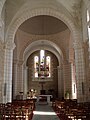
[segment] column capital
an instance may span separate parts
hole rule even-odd
[[[90,42],[87,41],[83,42],[83,48],[89,48],[89,43]]]
[[[75,50],[78,49],[82,49],[83,47],[83,43],[82,43],[78,41],[78,42],[73,43],[73,45]]]
[[[15,59],[13,61],[14,64],[20,65],[19,66],[23,65],[23,60]]]
[[[59,66],[57,66],[57,69],[58,71],[63,69],[63,65]]]
[[[3,43],[0,39],[0,50],[1,50],[5,51],[4,50],[5,43]]]
[[[14,50],[15,46],[16,47],[15,43],[12,43],[9,41],[5,43],[4,48],[4,49],[13,50]]]
[[[57,67],[59,70],[61,66],[57,66]]]
[[[23,66],[24,70],[28,70],[28,66]]]
[[[23,60],[18,60],[18,65],[21,66],[23,65]]]

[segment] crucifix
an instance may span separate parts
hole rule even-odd
[[[41,83],[41,90],[45,90],[43,89],[44,87],[45,82],[41,81],[43,82],[39,82],[40,85]]]
[[[41,94],[45,94],[44,91],[45,93],[44,86],[45,82],[42,81],[38,83],[41,84],[41,89],[40,92],[41,90]]]

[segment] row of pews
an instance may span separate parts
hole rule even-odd
[[[33,111],[35,108],[35,101],[33,100],[16,100],[11,103],[5,103],[7,104],[0,103],[0,120],[31,120],[33,115]]]
[[[59,117],[60,119],[61,120],[90,120],[90,103],[77,103],[77,100],[74,100],[68,99],[66,100],[56,100],[52,102],[52,106],[55,111]]]

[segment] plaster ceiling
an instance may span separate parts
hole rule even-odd
[[[24,22],[19,28],[20,29],[25,32],[32,34],[41,35],[46,35],[53,34],[64,31],[66,28],[67,30],[67,26],[60,20],[54,17],[45,15],[39,15],[41,16],[36,16],[29,19]]]

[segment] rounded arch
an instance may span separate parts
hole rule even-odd
[[[44,49],[49,51],[53,53],[54,53],[58,60],[59,64],[60,67],[61,59],[63,59],[63,54],[59,47],[54,43],[50,41],[46,40],[38,40],[33,42],[25,49],[23,56],[24,63],[26,63],[26,62],[28,58],[34,51]]]
[[[36,8],[31,10],[29,9],[24,11],[21,15],[17,14],[16,18],[18,19],[13,20],[13,21],[10,25],[6,33],[6,37],[5,38],[6,42],[10,43],[14,42],[14,38],[17,30],[22,23],[28,19],[35,16],[42,15],[46,15],[55,17],[59,19],[65,23],[68,27],[72,33],[74,40],[75,41],[77,37],[78,32],[76,30],[74,23],[71,18],[70,16],[70,18],[65,15],[67,14],[62,14],[64,13],[60,12],[60,10],[58,11],[52,8],[46,8],[48,7],[44,8],[46,7],[42,8]]]
[[[0,3],[0,14],[2,17],[2,13],[6,0],[1,0]]]

